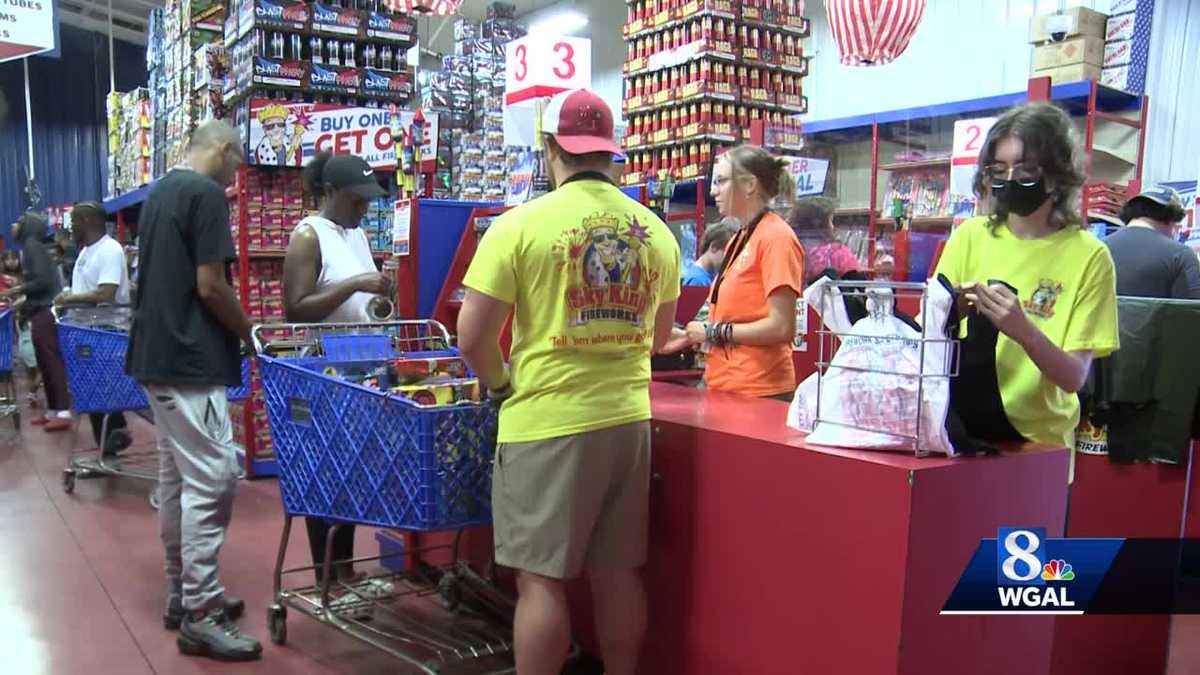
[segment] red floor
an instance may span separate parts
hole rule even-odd
[[[110,478],[80,480],[73,495],[64,494],[60,480],[70,447],[86,445],[91,437],[85,421],[75,433],[47,434],[26,424],[20,437],[12,437],[8,419],[0,419],[0,569],[9,583],[0,584],[0,636],[5,672],[25,675],[74,673],[103,674],[277,672],[296,674],[355,673],[411,673],[395,660],[295,613],[289,618],[289,645],[279,648],[268,641],[264,611],[271,598],[271,575],[282,518],[276,483],[272,480],[243,482],[222,559],[224,581],[230,592],[247,600],[247,615],[241,622],[244,631],[264,641],[263,661],[233,666],[179,655],[172,634],[161,627],[163,587],[156,514],[147,504],[148,483]],[[1200,617],[1179,617],[1174,621],[1169,675],[1200,675],[1200,645],[1193,638],[1200,630]],[[294,527],[288,562],[303,564],[307,553],[302,527]],[[151,441],[153,429],[137,418],[131,421],[137,442]],[[359,552],[365,555],[374,549],[370,530],[359,533]]]

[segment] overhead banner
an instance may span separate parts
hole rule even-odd
[[[342,106],[322,103],[304,103],[255,100],[251,105],[248,157],[248,163],[255,165],[286,166],[301,167],[317,153],[326,150],[338,154],[355,154],[376,168],[395,168],[397,161],[392,136],[392,112],[386,109]],[[426,117],[421,156],[424,160],[422,170],[431,171],[436,168],[438,125],[438,116]],[[407,142],[414,116],[413,111],[400,111],[400,130],[403,136],[402,142]]]
[[[57,34],[57,17],[53,0],[8,0],[0,4],[0,62],[18,59],[55,50]]]

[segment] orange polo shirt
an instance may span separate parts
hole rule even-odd
[[[710,313],[710,322],[750,323],[768,316],[768,295],[780,288],[791,288],[798,296],[803,293],[804,253],[794,232],[778,214],[768,213],[757,225],[741,252],[725,271],[718,298]],[[793,391],[796,386],[792,354],[792,343],[790,339],[777,345],[762,346],[738,344],[712,347],[708,354],[705,380],[707,388],[756,397],[771,396]],[[747,235],[742,231],[732,239],[726,253],[732,253],[738,240]]]

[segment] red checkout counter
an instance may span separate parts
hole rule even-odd
[[[1067,498],[1067,451],[1033,447],[979,459],[916,458],[908,454],[837,449],[806,445],[803,434],[785,426],[787,403],[732,396],[663,382],[651,387],[653,414],[653,468],[650,557],[645,573],[652,619],[640,672],[661,674],[748,673],[759,675],[810,673],[945,675],[1004,673],[1049,674],[1055,619],[1048,617],[942,617],[939,611],[982,538],[995,537],[998,526],[1044,526],[1050,536],[1062,536]],[[580,584],[574,595],[574,628],[585,646],[595,653],[586,585]]]

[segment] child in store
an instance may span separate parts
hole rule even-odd
[[[31,408],[40,408],[39,397],[41,380],[34,353],[32,337],[28,320],[24,320],[17,318],[14,326],[15,352],[15,365],[21,365],[25,370],[28,383],[27,399]],[[21,275],[20,257],[15,250],[8,249],[0,253],[0,294],[20,283]],[[12,309],[14,316],[19,316],[24,297],[14,298]]]

